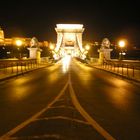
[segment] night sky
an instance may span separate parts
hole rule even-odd
[[[111,42],[116,41],[120,38],[126,38],[130,44],[134,44],[136,47],[140,46],[140,16],[139,12],[140,6],[135,0],[131,1],[119,0],[114,0],[110,1],[108,0],[104,1],[98,0],[97,1],[93,0],[92,1],[86,0],[81,1],[71,0],[67,0],[63,1],[59,0],[45,0],[47,1],[36,0],[32,1],[28,0],[20,1],[21,0],[16,1],[12,0],[11,2],[4,0],[0,4],[0,25],[5,32],[5,37],[14,37],[18,36],[23,37],[31,37],[35,36],[41,41],[46,40],[56,42],[56,33],[54,29],[57,23],[76,23],[83,24],[85,28],[85,31],[83,35],[83,40],[92,41],[102,41],[102,39],[106,37],[110,39]]]

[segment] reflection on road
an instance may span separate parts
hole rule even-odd
[[[66,56],[62,58],[62,62],[63,68],[62,66],[63,73],[66,73],[68,71],[71,59],[71,56],[70,55],[66,55]]]
[[[102,98],[105,97],[104,100],[104,102],[106,98],[107,102],[111,103],[112,106],[120,110],[121,111],[127,110],[131,111],[134,106],[134,99],[136,98],[134,92],[133,94],[134,90],[132,87],[133,86],[123,79],[121,79],[112,75],[112,74],[102,71],[97,70],[89,67],[74,60],[74,63],[72,63],[72,70],[75,75],[74,77],[73,80],[77,78],[74,78],[76,77],[80,80],[76,80],[76,83],[79,84],[81,89],[90,91],[92,93],[87,94],[87,96],[92,96],[92,95],[98,98],[98,96],[101,96]],[[100,100],[102,104],[103,101]],[[88,97],[84,97],[85,99]],[[81,95],[81,92],[80,93]]]
[[[59,81],[60,75],[61,74],[59,70],[60,68],[61,63],[60,65],[60,63],[56,63],[56,64],[48,68],[47,67],[47,71],[49,71],[48,78],[49,83],[53,84],[53,83],[57,82],[58,79]]]
[[[91,84],[90,83],[93,78],[92,73],[90,73],[94,70],[93,69],[82,64],[74,60],[72,61],[74,62],[73,65],[74,70],[79,78],[81,83],[82,83],[83,86],[87,86]]]
[[[10,92],[7,97],[11,102],[19,101],[25,99],[28,95],[29,97],[30,86],[25,86],[25,82],[26,84],[30,79],[31,78],[22,77],[24,78],[16,79],[17,80],[13,81],[13,85],[17,86],[15,87],[17,88],[13,87],[10,87],[10,91],[8,92]]]
[[[110,100],[113,104],[114,106],[115,104],[115,107],[122,110],[126,110],[129,106],[130,109],[132,105],[131,102],[128,102],[128,98],[129,99],[133,98],[133,94],[130,93],[132,92],[128,90],[129,88],[129,86],[126,81],[124,81],[120,79],[116,79],[109,81],[115,86],[110,87],[107,91],[108,92],[108,96],[110,99]]]

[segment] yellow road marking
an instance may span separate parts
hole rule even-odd
[[[88,121],[90,125],[92,125],[93,128],[97,130],[97,132],[101,134],[106,140],[115,140],[115,138],[114,138],[104,129],[86,112],[80,104],[79,101],[78,101],[73,88],[72,86],[70,74],[69,73],[69,77],[68,81],[58,95],[53,101],[40,111],[36,114],[34,115],[30,118],[19,125],[2,136],[1,135],[0,140],[7,140],[11,138],[9,137],[13,135],[17,132],[26,126],[30,123],[36,120],[37,120],[37,118],[51,107],[64,93],[68,86],[69,86],[70,95],[73,103],[76,108],[84,118]]]
[[[85,119],[91,124],[93,128],[97,130],[106,140],[115,140],[115,138],[114,138],[104,129],[88,114],[83,108],[80,104],[79,101],[78,101],[73,88],[72,86],[70,74],[69,75],[69,87],[70,95],[72,99],[72,101],[74,105],[76,108]]]
[[[49,117],[37,119],[34,121],[47,120],[51,120],[60,119],[67,120],[79,123],[83,124],[90,125],[89,122],[86,122],[78,119],[74,119],[69,117],[63,116],[56,116],[54,117]]]
[[[5,134],[4,135],[0,137],[0,140],[8,140],[10,136],[11,136],[26,126],[30,123],[32,122],[43,113],[49,109],[59,98],[63,95],[68,86],[68,82],[67,82],[56,98],[49,104],[44,108],[36,114],[34,115],[30,118],[19,125]]]

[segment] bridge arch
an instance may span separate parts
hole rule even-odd
[[[66,54],[71,54],[73,56],[80,56],[80,54],[81,54],[83,50],[82,43],[82,36],[84,29],[82,24],[57,24],[55,29],[57,33],[57,41],[55,51],[61,55],[62,56]]]

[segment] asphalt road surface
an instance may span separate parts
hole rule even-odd
[[[71,60],[68,58],[57,63],[52,66],[31,72],[6,81],[0,82],[0,140],[4,140],[8,139],[15,140],[25,140],[29,139],[50,140],[105,140],[103,139],[112,140],[140,140],[140,86],[104,71],[92,68],[75,60]]]

